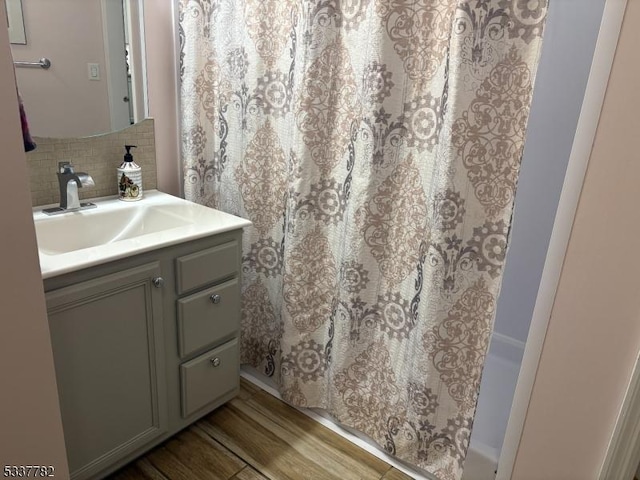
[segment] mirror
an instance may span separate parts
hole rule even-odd
[[[144,55],[143,0],[6,0],[12,3],[12,12],[22,12],[24,31],[24,42],[11,45],[18,87],[24,104],[32,135],[43,137],[85,137],[119,130],[148,117]],[[40,64],[40,59],[50,61],[50,67],[44,69]]]

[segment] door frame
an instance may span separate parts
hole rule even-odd
[[[573,224],[601,112],[626,7],[627,0],[606,0],[589,77],[573,143],[540,284],[513,401],[497,471],[496,480],[509,480],[512,475],[539,364]],[[640,372],[637,372],[637,401],[638,429],[640,432]],[[640,460],[640,440],[637,441],[638,455]],[[603,478],[624,478],[615,476]]]
[[[105,62],[104,70],[100,75],[106,80],[107,84],[110,123],[111,127],[111,131],[118,131],[130,125],[129,104],[126,105],[127,113],[126,124],[123,122],[124,118],[122,115],[125,107],[123,104],[123,90],[117,88],[117,84],[121,84],[127,73],[124,61],[125,31],[126,26],[124,20],[124,14],[122,14],[121,25],[119,15],[117,28],[122,27],[122,46],[118,41],[118,48],[113,48],[112,41],[114,40],[112,29],[115,26],[112,21],[112,17],[109,13],[111,10],[111,1],[117,1],[120,8],[124,9],[124,5],[122,1],[116,0],[100,0],[101,8]]]
[[[637,360],[632,374],[631,381],[625,394],[624,400],[619,414],[616,423],[598,479],[607,480],[633,479],[640,463],[640,355]]]

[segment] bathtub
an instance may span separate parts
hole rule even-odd
[[[486,358],[480,389],[480,393],[463,480],[493,480],[501,451],[524,350],[525,343],[495,332],[492,337],[489,352]]]

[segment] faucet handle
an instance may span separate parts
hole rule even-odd
[[[59,173],[75,173],[73,165],[68,161],[61,161],[63,162],[58,162],[58,169]]]

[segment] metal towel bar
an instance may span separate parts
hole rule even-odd
[[[45,58],[41,58],[39,61],[35,62],[15,61],[13,62],[16,67],[25,67],[29,68],[38,67],[45,69],[49,69],[51,65],[51,61],[49,59]]]

